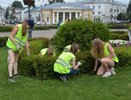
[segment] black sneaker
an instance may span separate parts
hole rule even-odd
[[[14,80],[15,79],[19,77],[19,74],[15,74],[14,76]]]
[[[68,81],[67,80],[66,77],[62,76],[60,76],[60,79],[64,82]]]

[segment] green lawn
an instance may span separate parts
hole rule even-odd
[[[48,80],[42,81],[36,80],[29,78],[21,76],[18,79],[16,83],[9,83],[7,79],[8,79],[7,69],[7,65],[6,61],[7,53],[5,48],[0,48],[0,97],[1,99],[0,100],[131,100],[131,68],[129,67],[128,67],[125,69],[121,70],[117,70],[117,74],[116,76],[112,76],[107,78],[103,78],[95,76],[84,75],[80,75],[75,77],[72,77],[71,80],[66,83],[63,82],[59,80],[53,79],[55,80]]]

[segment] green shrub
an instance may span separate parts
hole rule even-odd
[[[6,46],[6,44],[8,37],[0,37],[0,47],[5,46]]]
[[[41,49],[46,48],[48,47],[50,43],[49,39],[45,38],[33,38],[35,39],[31,39],[29,40],[30,48],[30,53],[31,55],[34,54],[38,55],[39,54]],[[20,55],[20,58],[27,55],[26,53],[26,49],[24,49]]]
[[[112,25],[108,25],[108,28],[113,29],[127,29],[128,27],[128,25],[120,24],[116,24]]]
[[[33,67],[33,62],[35,61],[36,55],[33,55],[29,56],[21,57],[19,60],[19,67],[18,67],[21,74],[22,75],[28,76],[31,77],[35,77],[36,75],[35,71]]]
[[[56,57],[54,57],[44,56],[43,58],[39,57],[36,57],[35,61],[33,63],[33,67],[35,71],[36,75],[36,79],[37,78],[41,80],[55,77],[54,74],[54,69],[53,71],[54,64],[56,60]]]
[[[128,32],[126,31],[113,31],[110,33],[115,34],[128,34]]]
[[[51,28],[48,26],[36,26],[35,25],[34,30],[49,30]]]
[[[110,37],[110,33],[106,25],[101,23],[98,23],[86,20],[76,20],[69,22],[61,26],[52,40],[53,40],[52,43],[57,47],[59,51],[62,51],[64,47],[68,45],[74,43],[72,42],[76,42],[80,44],[82,50],[86,50],[91,48],[91,41],[95,38],[97,37],[102,39],[104,41],[108,41]]]
[[[116,34],[111,34],[110,40],[111,39],[115,40],[118,39],[125,40],[129,40],[129,38],[128,34],[120,34],[114,33]]]
[[[11,31],[13,27],[14,26],[0,26],[0,32],[11,32]]]
[[[51,57],[45,56],[42,58],[41,58],[37,56],[30,56],[28,57],[23,57],[20,62],[19,66],[21,74],[31,77],[34,77],[39,79],[42,80],[50,78],[54,78],[55,77],[53,69],[54,64],[57,58],[58,57]],[[89,74],[93,71],[94,63],[95,60],[91,57],[91,55],[89,51],[83,51],[81,52],[80,52],[76,55],[77,61],[81,61],[82,65],[78,68],[80,68],[80,73],[84,73]],[[118,51],[117,50],[116,55],[117,55],[119,59],[119,63],[117,63],[116,68],[122,68],[127,66],[131,66],[131,55],[126,53],[125,49],[122,50]]]

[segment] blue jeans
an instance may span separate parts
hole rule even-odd
[[[78,68],[77,70],[75,70],[72,68],[70,68],[70,72],[67,74],[56,73],[60,76],[64,76],[69,77],[71,75],[77,74],[79,72]]]

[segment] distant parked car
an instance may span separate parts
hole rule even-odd
[[[44,25],[44,22],[40,21],[36,22],[37,25]]]
[[[10,24],[15,24],[15,20],[10,20]]]

